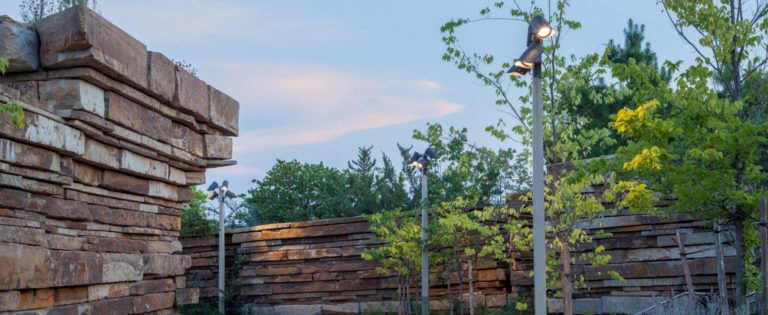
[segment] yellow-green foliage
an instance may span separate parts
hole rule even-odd
[[[18,128],[24,128],[24,113],[23,108],[19,105],[12,102],[7,102],[9,103],[0,104],[0,116],[6,116],[11,124],[12,124]],[[0,73],[4,74],[7,69],[9,62],[7,58],[0,58]]]

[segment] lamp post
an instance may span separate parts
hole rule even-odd
[[[527,48],[520,57],[507,72],[514,76],[521,76],[526,74],[530,71],[533,77],[532,81],[533,103],[533,124],[532,128],[533,134],[533,218],[534,252],[534,307],[536,315],[545,315],[547,311],[546,280],[546,249],[544,195],[544,164],[542,128],[543,130],[542,114],[541,56],[543,52],[543,41],[551,37],[555,32],[543,16],[534,16],[529,25],[527,39]]]
[[[414,152],[409,161],[409,166],[419,169],[421,174],[421,239],[422,243],[421,254],[421,289],[422,297],[421,314],[429,314],[429,271],[428,256],[426,248],[427,235],[426,231],[428,224],[428,181],[427,174],[428,166],[431,161],[440,158],[435,150],[431,147],[426,149],[424,154]]]
[[[218,309],[220,314],[225,314],[225,299],[224,295],[225,289],[225,243],[224,212],[225,198],[235,199],[238,196],[228,189],[228,181],[224,180],[221,186],[215,181],[209,186],[207,190],[209,193],[206,200],[212,201],[214,199],[218,198],[219,202],[219,236],[218,259],[218,288],[219,292]]]

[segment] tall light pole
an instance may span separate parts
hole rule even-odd
[[[529,25],[527,40],[528,47],[508,72],[514,76],[522,76],[530,71],[533,77],[532,83],[533,101],[533,124],[532,128],[533,134],[533,219],[534,249],[534,307],[536,315],[543,315],[547,314],[546,277],[546,245],[544,197],[544,164],[542,128],[543,130],[542,114],[541,56],[543,52],[543,41],[551,37],[555,32],[543,16],[535,16]]]
[[[409,166],[419,169],[421,174],[421,239],[422,243],[421,252],[421,291],[422,295],[421,314],[429,314],[429,271],[428,254],[426,249],[428,220],[428,179],[427,174],[428,166],[431,161],[440,158],[435,150],[430,147],[422,154],[414,152],[409,161]]]
[[[229,198],[233,199],[238,196],[228,189],[228,181],[225,179],[220,187],[215,181],[209,186],[207,190],[209,193],[207,197],[208,201],[218,198],[219,202],[219,236],[218,259],[218,292],[219,290],[218,309],[220,314],[225,314],[225,233],[224,221],[225,217],[225,198]]]

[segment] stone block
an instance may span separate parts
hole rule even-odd
[[[73,170],[72,175],[75,181],[88,185],[93,186],[100,186],[102,179],[102,171],[99,169],[86,164],[72,161],[72,166]]]
[[[233,147],[232,146],[232,138],[224,136],[206,134],[204,135],[205,147],[205,157],[211,159],[231,159]]]
[[[168,180],[173,183],[175,184],[182,185],[186,185],[187,183],[187,175],[185,172],[174,167],[169,167],[169,173]]]
[[[0,134],[4,135],[10,138],[22,140],[29,143],[69,154],[80,155],[84,153],[84,146],[85,138],[82,132],[61,122],[29,111],[25,111],[24,123],[26,128],[18,128],[9,122],[5,116],[0,117]]]
[[[122,150],[121,158],[120,169],[142,175],[163,180],[167,179],[169,171],[169,167],[166,163],[148,158],[126,150]]]
[[[123,173],[106,170],[104,173],[102,186],[106,188],[118,191],[122,191],[142,195],[148,194],[149,190],[149,181],[147,180]]]
[[[155,181],[149,181],[149,186],[148,195],[151,196],[174,201],[179,200],[178,188],[175,186],[161,182]]]
[[[175,289],[175,285],[173,279],[159,279],[155,280],[146,280],[130,284],[130,295],[144,295],[172,291]]]
[[[176,147],[187,151],[201,158],[204,154],[204,143],[203,136],[197,133],[186,126],[177,123],[173,123],[173,138],[171,144]]]
[[[4,242],[13,243],[25,244],[39,246],[46,246],[47,242],[45,235],[45,231],[41,229],[17,226],[2,225],[0,229],[0,241]]]
[[[323,313],[340,314],[361,314],[360,303],[340,303],[338,304],[326,304],[322,305],[322,309]]]
[[[0,17],[0,55],[8,59],[9,63],[7,73],[34,71],[40,69],[40,62],[38,53],[39,41],[38,35],[35,31],[33,26],[18,22],[5,15]]]
[[[133,313],[145,313],[152,312],[160,310],[173,308],[174,304],[175,296],[174,292],[170,292],[166,293],[150,294],[134,298],[133,305]]]
[[[198,304],[199,300],[199,295],[200,293],[198,288],[176,288],[176,305]]]
[[[94,114],[100,117],[105,117],[105,96],[103,90],[85,81],[74,79],[57,79],[53,80],[39,81],[39,93],[40,101],[47,104],[49,108],[53,108],[57,110],[72,109],[83,110]]]
[[[88,300],[91,301],[116,298],[130,295],[130,283],[112,283],[110,284],[103,284],[93,285],[88,287]]]
[[[170,119],[155,111],[138,104],[116,93],[109,92],[106,97],[107,101],[107,118],[116,123],[139,133],[165,143],[170,143],[170,139],[172,134],[171,128],[172,124]]]
[[[229,136],[237,136],[239,131],[239,103],[228,95],[209,85],[210,111],[210,115],[211,125],[225,134]]]
[[[309,315],[322,314],[322,305],[275,305],[274,308],[276,314],[289,315]]]
[[[120,298],[100,300],[91,302],[91,314],[128,314],[137,313],[133,311],[134,307],[134,297],[120,297]]]
[[[184,275],[185,271],[191,266],[191,260],[190,256],[162,254],[148,254],[143,255],[144,263],[144,273],[155,275],[161,277]]]
[[[121,160],[120,149],[102,143],[91,139],[85,141],[85,151],[82,157],[90,162],[113,169],[119,169],[121,166]]]
[[[193,116],[199,121],[207,122],[209,119],[209,97],[207,84],[196,76],[176,66],[176,90],[173,101],[174,105]]]
[[[0,294],[0,311],[10,311],[17,310],[19,302],[20,296],[20,291],[2,291]]]
[[[194,184],[196,185],[205,184],[206,182],[205,172],[186,172],[186,180],[188,184]]]
[[[144,267],[142,255],[131,254],[105,253],[101,255],[103,256],[102,279],[103,282],[113,282],[136,281],[142,280]]]
[[[51,251],[51,259],[55,262],[53,270],[55,278],[55,286],[72,286],[101,283],[104,275],[102,256],[95,253],[87,252],[65,251]]]
[[[0,161],[41,169],[57,172],[61,170],[61,160],[59,154],[43,149],[5,139],[0,139]]]
[[[40,289],[36,290],[32,290],[22,291],[20,294],[17,309],[21,310],[25,310],[42,308],[46,308],[54,306],[55,298],[53,289]]]
[[[165,103],[172,103],[176,87],[175,66],[173,62],[161,53],[150,51],[148,56],[149,60],[149,69],[148,86],[150,93]]]
[[[58,306],[72,304],[83,303],[88,301],[88,286],[79,286],[77,287],[72,287],[56,288],[54,294],[54,302],[55,306]]]
[[[147,88],[148,66],[146,46],[102,17],[85,6],[80,5],[49,16],[37,22],[36,26],[40,41],[40,57],[43,68],[63,68],[83,66],[97,69],[112,77],[130,85],[142,88]]]

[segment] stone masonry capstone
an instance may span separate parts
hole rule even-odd
[[[85,6],[77,6],[44,18],[34,25],[19,23],[6,16],[0,17],[0,56],[9,59],[8,71],[0,77],[0,101],[23,106],[25,127],[19,128],[2,116],[0,123],[0,313],[49,314],[174,314],[180,304],[198,303],[199,289],[187,287],[185,273],[191,265],[190,257],[182,254],[179,237],[181,205],[191,198],[191,186],[205,183],[205,171],[210,168],[232,165],[232,137],[238,134],[239,102],[177,66],[161,53],[148,51],[145,45]]]

